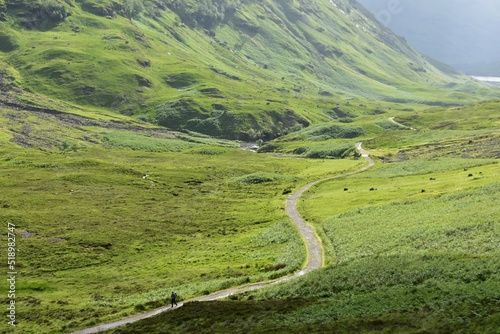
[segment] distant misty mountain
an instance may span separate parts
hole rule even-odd
[[[487,75],[500,75],[500,0],[477,0],[473,1],[461,0],[358,0],[361,4],[374,13],[377,18],[397,34],[402,36],[413,46],[420,51],[431,57],[448,64],[462,71],[474,74]]]

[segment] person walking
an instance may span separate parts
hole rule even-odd
[[[177,305],[176,300],[177,296],[176,292],[172,292],[171,297],[171,307],[174,307],[174,303],[176,307]]]

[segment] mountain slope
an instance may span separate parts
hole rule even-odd
[[[64,101],[88,109],[114,110],[175,129],[183,129],[236,139],[270,139],[311,124],[329,120],[319,102],[330,104],[355,97],[365,99],[432,104],[437,102],[462,103],[479,98],[466,93],[478,90],[463,77],[451,77],[437,70],[402,40],[374,20],[373,16],[355,3],[346,0],[305,2],[299,1],[201,1],[96,1],[92,0],[35,2],[8,0],[0,7],[4,21],[0,23],[0,60],[8,86],[17,86],[33,93]]]

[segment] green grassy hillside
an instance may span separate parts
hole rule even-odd
[[[39,1],[5,0],[0,3],[0,52],[2,99],[21,95],[18,88],[35,95],[28,102],[40,105],[39,96],[66,102],[64,109],[71,107],[100,111],[115,111],[177,130],[189,130],[216,136],[243,140],[270,139],[328,119],[322,107],[357,98],[395,102],[413,102],[421,105],[436,104],[462,104],[483,98],[493,93],[466,78],[442,73],[400,39],[375,21],[367,11],[345,0],[301,2],[295,1],[226,1],[219,4],[211,1],[119,1],[67,0]]]
[[[108,332],[113,333],[163,333],[165,329],[177,333],[301,333],[305,331],[316,333],[497,333],[500,326],[500,302],[498,292],[500,288],[499,255],[500,220],[499,125],[499,102],[489,102],[461,109],[456,108],[425,111],[400,121],[418,130],[395,130],[376,136],[366,144],[377,159],[375,167],[366,173],[322,183],[304,195],[300,208],[306,219],[314,224],[323,241],[328,266],[302,278],[262,290],[233,296],[222,302],[190,303],[179,309]],[[449,126],[446,130],[440,125],[447,121]]]

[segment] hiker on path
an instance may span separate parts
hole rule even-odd
[[[174,307],[174,303],[176,307],[177,305],[176,300],[177,294],[174,292],[172,292],[171,297],[171,307]]]

